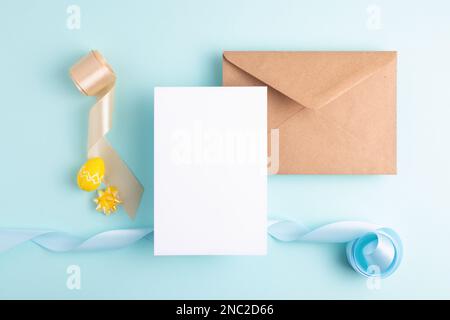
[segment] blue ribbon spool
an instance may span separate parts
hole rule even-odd
[[[373,232],[369,232],[362,236],[348,243],[346,248],[347,258],[351,266],[359,273],[367,277],[378,277],[385,278],[392,274],[399,266],[402,259],[403,251],[401,240],[394,230],[387,228],[382,228]]]

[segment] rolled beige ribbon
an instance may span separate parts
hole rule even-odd
[[[106,139],[105,136],[112,127],[112,117],[114,101],[114,93],[116,76],[112,69],[103,57],[98,51],[92,51],[75,64],[70,70],[71,77],[78,89],[87,96],[95,96],[98,100],[91,109],[89,114],[88,143],[87,154],[88,158],[101,157],[105,163],[105,174],[104,178],[105,184],[117,187],[125,210],[130,218],[134,218],[142,196],[143,188],[140,183]]]

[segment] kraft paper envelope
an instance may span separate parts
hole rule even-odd
[[[279,145],[276,139],[269,140],[269,153],[273,164],[274,151],[278,151],[277,166],[272,172],[282,174],[396,174],[396,52],[379,51],[369,52],[247,52],[226,51],[223,55],[223,86],[268,86],[268,131],[279,134]]]

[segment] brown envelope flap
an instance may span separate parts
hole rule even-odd
[[[249,51],[225,51],[223,55],[229,62],[305,107],[313,109],[318,109],[333,100],[373,74],[383,66],[396,59],[396,52],[382,51],[352,52],[323,52]]]

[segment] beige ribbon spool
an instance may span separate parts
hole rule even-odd
[[[98,51],[92,51],[74,65],[70,70],[71,77],[78,89],[87,96],[95,96],[97,101],[90,111],[89,115],[88,138],[88,143],[87,154],[88,158],[101,157],[105,163],[105,174],[104,178],[105,184],[117,187],[125,210],[130,217],[134,218],[142,196],[143,191],[143,187],[110,144],[106,139],[105,136],[112,127],[112,118],[114,102],[114,93],[116,76],[113,70]]]

